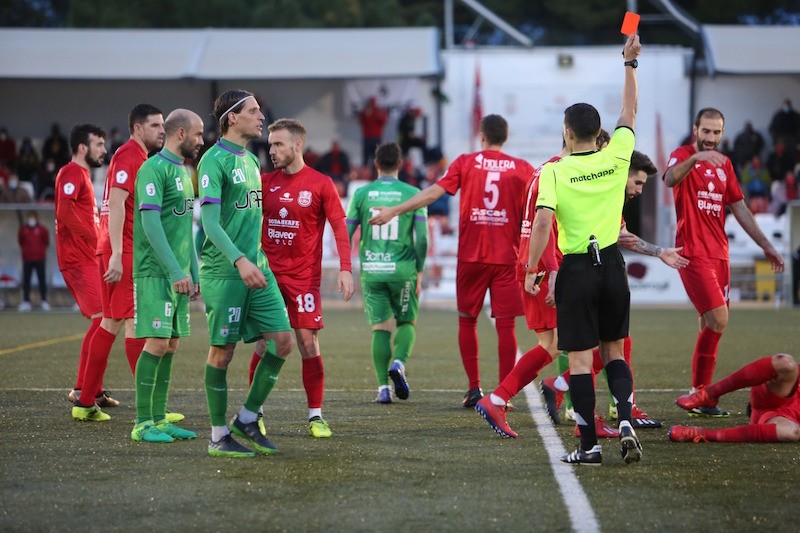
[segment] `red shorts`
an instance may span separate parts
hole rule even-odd
[[[277,282],[287,308],[290,324],[293,329],[303,329],[318,330],[323,328],[321,297],[319,285],[308,281],[299,280],[288,282]]]
[[[86,318],[90,318],[94,315],[101,314],[102,308],[100,290],[100,280],[97,274],[97,265],[90,263],[81,266],[68,269],[62,271],[62,275],[67,286],[73,297],[78,305],[81,312]]]
[[[457,263],[456,292],[458,311],[473,317],[477,317],[483,306],[487,289],[489,290],[492,316],[501,318],[520,316],[524,314],[524,310],[517,280],[515,265],[502,265],[478,263],[464,263]]]
[[[102,254],[97,256],[97,261],[100,279],[103,313],[103,317],[117,320],[134,318],[134,305],[133,296],[134,292],[132,272],[133,264],[133,253],[123,252],[122,259],[123,274],[119,282],[113,284],[107,283],[103,280],[103,276],[107,270],[111,254]]]
[[[527,326],[529,330],[533,330],[537,332],[541,332],[555,329],[557,326],[557,313],[556,308],[550,306],[545,303],[545,299],[548,293],[549,273],[547,271],[540,285],[540,291],[535,297],[525,291],[524,286],[524,281],[520,283],[520,288],[524,309]]]
[[[688,266],[678,270],[687,294],[700,316],[707,311],[725,305],[729,305],[730,271],[729,261],[718,259],[691,257]]]
[[[800,393],[798,393],[798,383],[796,382],[789,397],[782,397],[774,395],[767,387],[766,383],[751,388],[750,397],[751,410],[750,421],[751,424],[763,424],[772,418],[777,417],[783,417],[791,420],[800,426]]]

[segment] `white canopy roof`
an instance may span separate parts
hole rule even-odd
[[[701,30],[706,52],[706,59],[710,74],[782,74],[800,74],[800,26],[775,26],[703,25]]]
[[[183,78],[217,80],[241,79],[369,78],[435,76],[441,74],[438,30],[434,28],[383,28],[379,29],[317,29],[261,30],[210,29],[200,30],[40,29],[0,29],[0,78],[35,79],[173,79]]]

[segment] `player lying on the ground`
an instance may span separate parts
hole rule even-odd
[[[676,400],[676,404],[683,409],[689,410],[699,407],[716,407],[719,397],[736,390],[750,386],[750,424],[736,427],[720,429],[708,429],[696,426],[671,426],[668,437],[675,442],[800,442],[800,393],[798,389],[799,366],[791,355],[780,353],[769,357],[759,358],[721,380],[691,394],[683,395]]]

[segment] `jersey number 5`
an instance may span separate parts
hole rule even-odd
[[[498,184],[501,176],[499,172],[488,172],[486,178],[484,190],[486,194],[484,198],[484,204],[487,209],[494,209],[497,205],[500,193]]]

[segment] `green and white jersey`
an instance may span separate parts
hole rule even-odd
[[[359,248],[361,279],[366,282],[387,281],[402,281],[415,278],[417,271],[417,256],[414,246],[414,232],[415,220],[424,220],[428,217],[426,207],[397,216],[383,226],[371,225],[367,222],[374,214],[372,207],[397,205],[415,195],[420,189],[393,178],[384,176],[367,185],[356,190],[348,206],[346,221],[348,225],[352,224],[361,226],[361,235]]]
[[[220,138],[203,156],[198,167],[198,194],[201,206],[210,203],[221,205],[220,225],[235,246],[245,257],[263,270],[269,267],[261,246],[262,220],[262,187],[260,175],[260,165],[256,156],[243,147]],[[239,279],[240,275],[237,269],[221,250],[206,236],[201,249],[201,277],[220,279]]]
[[[134,242],[133,277],[156,277],[169,279],[169,272],[167,266],[162,264],[143,230],[141,210],[159,210],[162,225],[170,247],[180,267],[190,276],[191,254],[195,253],[193,245],[193,215],[194,191],[190,174],[183,162],[183,158],[164,149],[144,162],[136,176],[134,199],[136,208],[134,212]]]

